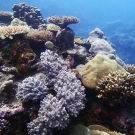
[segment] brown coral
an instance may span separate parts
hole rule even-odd
[[[123,73],[113,72],[111,73],[110,73],[102,79],[101,79],[96,88],[97,92],[97,97],[101,99],[111,106],[119,105],[121,106],[128,105],[132,105],[130,104],[135,97],[135,76],[129,73]]]
[[[57,16],[50,16],[52,17],[48,17],[47,20],[48,22],[53,23],[57,25],[58,25],[63,28],[67,27],[67,25],[72,24],[79,23],[80,20],[76,17],[72,16],[64,16],[61,18]]]
[[[40,42],[45,41],[43,42],[50,40],[48,41],[52,41],[54,39],[53,34],[52,32],[45,30],[35,30],[27,34],[26,38],[33,41]]]
[[[0,35],[2,36],[0,36],[3,40],[4,39],[7,37],[12,39],[13,37],[11,36],[18,34],[24,34],[28,32],[29,32],[30,28],[29,30],[29,27],[25,26],[14,26],[8,25],[10,26],[0,26]]]
[[[135,74],[135,65],[133,64],[127,64],[123,66],[125,70],[132,74]]]
[[[21,19],[20,20],[25,22],[29,25],[36,29],[40,26],[38,25],[45,24],[46,22],[42,16],[42,15],[39,9],[35,7],[31,6],[28,5],[24,3],[19,3],[21,4],[14,4],[12,8],[14,12],[13,13],[13,17],[12,15],[13,20],[15,18]]]
[[[9,12],[1,11],[0,14],[0,22],[7,23],[11,22],[12,18],[11,19],[12,13],[13,12]]]

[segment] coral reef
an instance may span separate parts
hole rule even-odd
[[[3,24],[9,25],[12,20],[11,15],[12,17],[12,12],[8,12],[2,11],[0,13],[0,23],[5,23]]]
[[[81,83],[79,79],[78,81],[74,73],[70,71],[62,71],[57,75],[57,79],[55,84],[54,85],[54,89],[56,92],[57,93],[56,96],[58,99],[63,99],[63,105],[69,113],[69,114],[74,116],[77,117],[78,113],[85,108],[83,101],[85,97],[85,93],[84,92],[85,89],[82,85],[81,87]]]
[[[53,33],[47,30],[34,30],[30,32],[29,32],[26,37],[28,40],[39,42],[45,42],[49,40],[49,41],[53,41],[54,39]]]
[[[5,128],[8,123],[8,121],[4,119],[0,119],[0,131]]]
[[[80,20],[76,17],[72,16],[64,16],[61,18],[57,16],[50,16],[52,17],[48,17],[47,20],[49,22],[57,25],[61,27],[62,28],[64,28],[71,24],[79,23]]]
[[[26,22],[19,20],[21,19],[15,18],[11,21],[11,24],[9,25],[14,26],[28,26]]]
[[[47,73],[46,76],[47,74],[47,80],[48,78],[47,82],[50,84],[54,84],[56,82],[56,78],[60,71],[61,72],[63,70],[67,70],[67,66],[63,59],[56,53],[53,52],[49,50],[45,50],[47,51],[41,53],[40,60],[41,58],[41,63],[43,64],[45,68]]]
[[[132,74],[135,74],[135,65],[133,64],[125,64],[123,67],[126,71]]]
[[[65,128],[69,122],[69,115],[66,110],[64,106],[63,105],[64,102],[63,99],[58,100],[56,97],[52,97],[54,96],[50,94],[48,94],[43,100],[41,103],[41,107],[40,107],[38,115],[40,119],[42,119],[46,124],[47,122],[48,127],[52,128],[56,128],[61,129]]]
[[[24,3],[19,3],[21,4],[14,4],[13,8],[12,6],[13,12],[13,17],[12,15],[13,20],[15,18],[21,19],[20,20],[25,22],[29,25],[36,29],[37,27],[38,29],[39,25],[47,23],[46,22],[42,16],[42,15],[39,9],[31,6],[28,6],[28,5]]]
[[[135,76],[128,73],[123,73],[114,72],[110,73],[98,82],[98,84],[96,88],[97,92],[97,97],[104,101],[111,106],[115,106],[117,105],[124,106],[131,105],[132,103],[132,99],[134,99],[135,97]]]
[[[107,41],[105,37],[103,32],[98,28],[95,28],[90,34],[87,40],[91,45],[91,49],[90,47],[89,52],[95,56],[98,54],[102,54],[106,55],[111,59],[117,60],[115,61],[122,66],[124,65],[124,62],[117,56],[114,48],[115,46],[111,43]]]
[[[58,30],[57,34],[56,35],[56,45],[59,49],[60,54],[61,53],[74,48],[74,33],[72,29],[68,27]]]
[[[14,26],[8,25],[10,26],[0,26],[0,37],[3,39],[8,38],[12,39],[14,35],[20,34],[24,34],[28,33],[30,29],[28,28],[30,27],[24,26]]]
[[[48,91],[48,89],[46,85],[45,80],[46,76],[45,78],[45,75],[43,80],[43,75],[41,74],[37,74],[36,76],[32,77],[25,78],[22,82],[23,83],[19,83],[18,86],[18,91],[16,95],[16,97],[22,101],[22,102],[26,102],[30,100],[37,101],[42,99],[47,95]]]
[[[116,71],[121,72],[119,73],[124,72],[125,72],[127,71],[123,68],[114,60],[109,59],[106,55],[97,54],[94,58],[84,65],[83,69],[82,70],[82,81],[84,85],[85,86],[92,89],[95,89],[97,85],[100,80],[101,79],[105,77],[105,76],[111,72]]]

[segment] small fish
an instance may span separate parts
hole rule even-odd
[[[53,42],[49,41],[47,41],[46,43],[45,41],[45,46],[49,49],[53,49],[54,47],[54,46]]]

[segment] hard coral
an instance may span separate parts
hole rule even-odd
[[[109,59],[108,56],[99,54],[97,54],[94,58],[85,64],[82,71],[82,81],[85,86],[91,89],[95,89],[97,85],[100,80],[101,79],[105,77],[105,76],[111,72],[115,71],[122,72],[127,72],[114,60]]]
[[[39,42],[44,42],[49,40],[50,41],[54,40],[53,33],[47,30],[33,30],[33,31],[27,34],[26,38],[29,40]]]
[[[11,19],[12,13],[13,12],[9,12],[1,11],[0,14],[0,22],[7,24],[9,24],[11,22],[12,18]]]
[[[45,78],[44,76],[44,80],[42,76],[43,75],[37,74],[36,76],[32,77],[25,78],[22,82],[23,83],[19,83],[18,86],[18,91],[16,95],[17,98],[24,102],[26,102],[30,100],[36,101],[42,99],[47,95],[48,91],[48,89],[45,82]]]
[[[79,19],[77,17],[71,16],[64,16],[61,18],[57,16],[50,16],[52,17],[48,17],[47,20],[48,22],[53,23],[61,27],[61,28],[65,28],[66,27],[70,24],[79,23]]]
[[[7,37],[12,39],[13,37],[12,36],[19,34],[23,34],[28,33],[30,29],[29,28],[28,26],[14,26],[8,25],[10,26],[0,26],[0,36],[3,40],[4,39]]]
[[[133,64],[126,64],[123,66],[126,71],[132,74],[135,74],[135,65]]]
[[[81,110],[83,110],[85,107],[83,101],[85,97],[85,93],[84,92],[85,89],[82,85],[81,87],[81,83],[79,79],[78,81],[74,73],[75,72],[67,71],[62,71],[58,74],[56,82],[54,85],[54,89],[56,92],[57,93],[56,96],[58,99],[63,99],[63,105],[69,113],[69,114],[74,116],[77,117],[77,116]]]
[[[120,106],[131,105],[132,103],[132,99],[135,99],[135,76],[131,74],[127,73],[123,73],[113,72],[111,73],[110,73],[102,79],[99,82],[96,88],[97,92],[97,97],[104,101],[111,106],[120,105]]]
[[[34,28],[38,28],[40,26],[38,25],[45,24],[46,22],[42,16],[42,15],[39,9],[35,7],[29,6],[28,5],[24,3],[19,3],[21,4],[14,4],[13,8],[12,8],[14,12],[13,13],[12,19],[13,17],[13,19],[16,18],[20,19],[22,21],[26,22],[26,23]]]
[[[38,115],[40,119],[41,119],[47,123],[48,127],[53,128],[62,129],[66,127],[69,122],[69,115],[66,110],[67,109],[63,106],[64,100],[62,99],[58,100],[57,98],[50,94],[48,94],[43,100],[41,103],[41,107],[40,107]]]

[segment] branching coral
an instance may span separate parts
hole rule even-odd
[[[71,16],[64,16],[61,18],[57,16],[50,16],[52,17],[48,17],[47,20],[48,22],[53,23],[57,25],[58,25],[63,28],[63,27],[67,27],[70,23],[71,24],[79,23],[79,19],[77,17]]]
[[[40,30],[42,31],[36,30],[33,31],[27,34],[26,38],[32,41],[40,42],[45,41],[49,41],[47,40],[52,41],[54,39],[53,34],[52,32],[45,30]]]
[[[131,74],[127,73],[123,73],[114,72],[110,73],[102,79],[101,79],[96,88],[97,92],[97,97],[106,102],[111,106],[113,106],[118,105],[123,106],[131,104],[132,101],[131,100],[135,98],[135,76]]]
[[[41,58],[41,63],[44,65],[45,69],[46,69],[48,82],[51,84],[54,84],[56,82],[56,78],[60,71],[61,72],[63,70],[67,70],[67,66],[63,59],[56,53],[53,52],[49,50],[45,50],[47,51],[41,53],[40,60]]]
[[[63,101],[64,103],[63,99],[58,100],[57,98],[50,94],[48,94],[43,100],[41,103],[41,107],[40,107],[38,115],[39,117],[40,118],[46,122],[44,123],[48,123],[47,125],[51,128],[55,128],[62,129],[66,127],[68,122],[69,122],[69,115],[66,110],[64,106],[63,108]]]
[[[68,70],[67,66],[62,58],[57,54],[49,50],[46,50],[46,52],[41,53],[41,62],[46,69],[46,75],[49,81],[48,82],[49,85],[54,86],[55,95],[50,94],[46,95],[42,101],[41,102],[41,106],[38,113],[38,118],[30,123],[28,125],[28,130],[31,134],[36,131],[36,133],[42,133],[46,134],[47,128],[51,129],[52,128],[63,129],[66,127],[70,120],[70,115],[72,115],[76,117],[79,113],[80,111],[84,109],[84,104],[83,100],[85,99],[84,87],[82,85],[81,87],[81,82],[77,79],[74,73],[69,70]],[[45,131],[44,133],[42,129],[44,123]],[[32,125],[36,125],[36,129],[34,126]],[[24,85],[24,89],[26,88]]]
[[[132,74],[135,74],[135,65],[133,64],[126,64],[123,66],[125,70]]]
[[[40,75],[36,74],[38,75],[34,77],[29,77],[23,80],[21,84],[20,82],[18,85],[18,91],[16,95],[16,97],[24,102],[26,102],[30,100],[36,101],[42,99],[47,95],[48,89],[45,82],[45,76],[44,79],[43,79],[42,75],[38,74]]]
[[[74,116],[77,117],[78,113],[82,110],[84,109],[84,105],[83,100],[85,97],[84,91],[84,87],[80,85],[82,84],[81,83],[79,79],[78,81],[74,73],[70,71],[62,71],[58,74],[56,82],[54,86],[54,90],[57,92],[56,97],[59,99],[63,99],[64,101],[63,105],[69,113],[69,114]]]
[[[23,34],[28,33],[30,29],[29,28],[28,26],[14,26],[8,25],[10,26],[1,26],[0,29],[0,36],[3,40],[4,39],[7,37],[12,39],[13,37],[11,36],[18,34]]]

